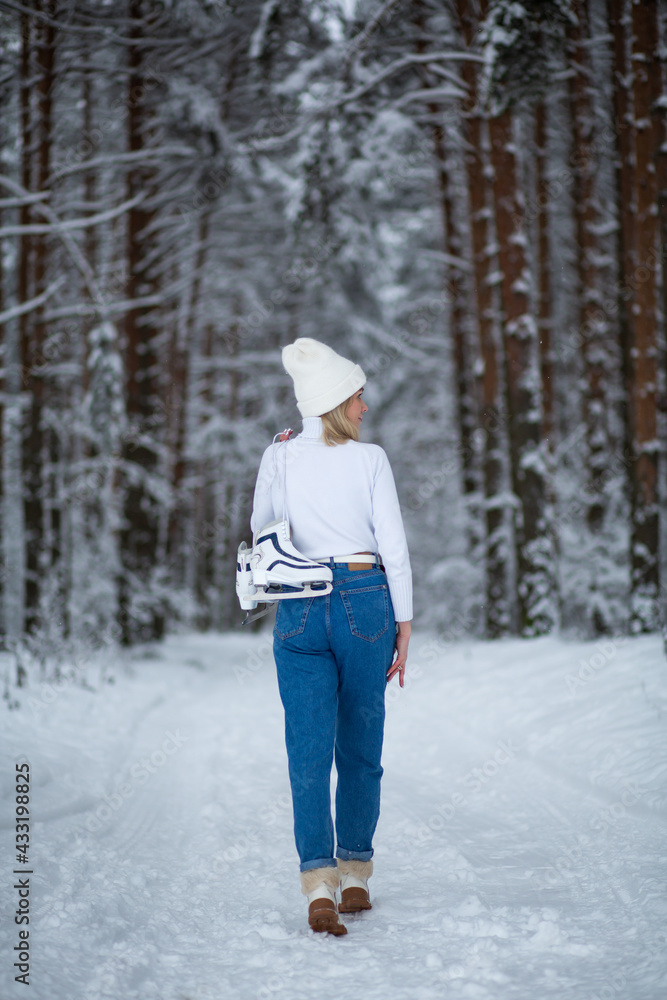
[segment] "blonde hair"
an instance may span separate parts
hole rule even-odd
[[[333,409],[321,415],[323,426],[323,432],[322,437],[326,445],[331,446],[346,443],[349,439],[359,441],[359,429],[346,415],[346,409],[356,394],[355,393]]]

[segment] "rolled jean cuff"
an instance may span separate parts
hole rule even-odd
[[[321,867],[337,867],[335,859],[330,857],[328,858],[316,859],[304,862],[300,864],[300,871],[302,872]]]
[[[359,851],[351,851],[341,847],[337,847],[336,856],[342,860],[356,860],[367,861],[371,860],[374,852],[373,849],[361,852]]]

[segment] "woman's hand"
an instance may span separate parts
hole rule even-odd
[[[387,681],[388,683],[397,672],[399,675],[399,685],[403,687],[409,640],[411,633],[411,622],[398,622],[398,631],[396,636],[395,647],[396,658],[393,660],[392,664],[387,673]]]

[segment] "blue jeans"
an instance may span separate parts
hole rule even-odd
[[[334,753],[337,773],[336,806],[336,858],[368,860],[373,856],[372,840],[380,812],[381,756],[384,730],[386,675],[392,663],[396,636],[396,624],[385,573],[378,567],[355,571],[329,560],[333,575],[333,591],[325,596],[279,600],[274,628],[274,652],[280,696],[285,710],[285,734],[294,816],[294,831],[301,872],[321,866],[336,866],[330,796],[330,777]]]

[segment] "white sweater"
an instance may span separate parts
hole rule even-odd
[[[392,470],[386,452],[378,445],[349,440],[342,445],[328,446],[321,440],[322,421],[319,416],[303,418],[303,431],[287,442],[286,507],[292,530],[292,540],[297,550],[309,558],[350,554],[366,550],[379,553],[385,570],[396,621],[409,621],[413,617],[411,568],[406,538]],[[251,527],[253,535],[267,523],[283,516],[283,475],[285,467],[285,443],[275,441],[263,454],[255,487]]]

